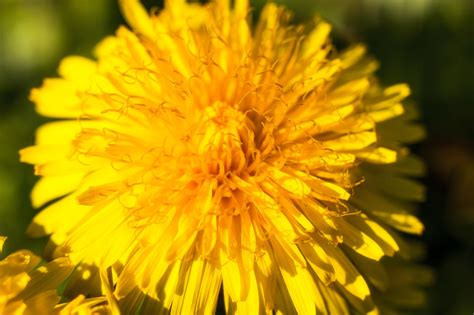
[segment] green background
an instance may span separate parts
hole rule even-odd
[[[412,100],[419,104],[428,133],[428,139],[412,149],[427,160],[429,175],[423,179],[428,188],[427,199],[421,206],[421,216],[426,225],[426,232],[422,238],[427,246],[426,264],[432,267],[437,274],[435,285],[429,290],[430,302],[421,314],[474,314],[474,198],[474,16],[474,0],[277,0],[295,11],[295,21],[304,21],[317,13],[334,25],[333,35],[336,43],[342,46],[352,42],[364,42],[382,64],[378,73],[384,85],[407,81],[413,90]],[[90,56],[93,47],[103,37],[114,32],[118,25],[123,23],[116,1],[106,0],[1,0],[0,5],[0,234],[10,236],[4,254],[19,248],[30,248],[39,254],[46,240],[30,240],[24,232],[35,211],[30,206],[29,193],[36,179],[33,175],[32,167],[18,163],[18,150],[33,143],[34,130],[46,120],[36,115],[28,98],[29,90],[40,85],[43,78],[56,75],[56,68],[61,57],[70,54]],[[160,1],[144,1],[148,7],[161,5]],[[264,1],[253,2],[257,14]]]

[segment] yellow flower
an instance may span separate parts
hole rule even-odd
[[[337,53],[328,37],[332,26],[316,19],[311,25],[290,25],[290,13],[272,3],[266,5],[254,30],[249,23],[249,0],[215,0],[206,5],[190,4],[183,0],[168,0],[163,11],[149,15],[137,0],[121,0],[121,8],[132,30],[120,26],[115,36],[104,39],[95,50],[97,61],[75,56],[64,58],[59,68],[60,78],[48,79],[30,94],[40,115],[66,119],[45,124],[37,131],[36,144],[21,151],[21,160],[35,165],[35,173],[42,177],[32,191],[33,205],[39,207],[61,196],[37,215],[28,232],[34,236],[51,235],[55,256],[67,255],[85,271],[76,273],[76,279],[94,278],[94,268],[113,270],[114,295],[122,312],[204,314],[214,312],[222,285],[226,312],[245,314],[276,311],[284,313],[321,314],[376,313],[398,305],[403,299],[390,298],[389,282],[382,256],[406,257],[410,252],[397,230],[418,235],[423,229],[409,202],[423,200],[423,187],[408,177],[421,174],[424,166],[402,146],[423,136],[423,129],[411,121],[417,117],[412,107],[401,103],[411,93],[405,83],[385,88],[379,85],[373,74],[378,62],[365,55],[365,47],[358,45]]]
[[[40,258],[29,251],[25,250],[20,250],[8,256],[0,262],[0,314],[51,314],[51,312],[60,299],[56,292],[56,288],[67,276],[72,271],[72,267],[67,258],[60,258],[36,269],[35,268],[40,262]],[[6,238],[0,236],[0,250]]]
[[[11,315],[15,314],[34,315],[48,315],[57,314],[61,315],[74,314],[120,314],[114,307],[114,298],[110,295],[111,287],[105,275],[102,278],[103,288],[106,296],[91,298],[86,299],[84,296],[77,296],[73,301],[61,304],[57,304],[61,299],[56,290],[67,278],[71,273],[74,267],[68,259],[64,257],[56,259],[46,264],[41,265],[39,257],[27,250],[19,250],[0,261],[0,314]],[[0,253],[6,237],[0,236]]]

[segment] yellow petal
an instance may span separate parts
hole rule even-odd
[[[248,273],[244,272],[242,265],[234,261],[230,260],[224,260],[224,258],[221,258],[222,265],[221,269],[224,291],[230,298],[231,301],[234,302],[244,301],[247,297],[249,293],[250,283],[250,278]],[[221,257],[223,254],[221,250]]]
[[[82,124],[78,121],[68,120],[62,121],[52,122],[44,124],[37,129],[36,134],[36,144],[40,146],[45,145],[69,145],[75,139],[76,135],[80,132],[82,128]]]
[[[295,308],[299,314],[315,314],[315,303],[314,299],[316,290],[314,280],[306,268],[302,268],[294,265],[291,256],[289,256],[280,242],[272,242],[275,257],[277,265],[278,265],[284,282]]]
[[[322,47],[328,40],[328,36],[331,31],[332,27],[331,25],[325,22],[319,22],[314,29],[310,32],[305,41],[302,51],[302,58],[306,58],[310,57]]]
[[[301,202],[296,202],[303,211],[306,216],[311,222],[315,227],[319,234],[324,237],[328,240],[336,244],[341,243],[342,239],[341,233],[337,229],[332,218],[327,215],[328,209],[325,208],[312,199],[307,199]]]
[[[236,314],[257,314],[260,309],[260,299],[257,285],[257,281],[254,273],[251,271],[249,278],[249,288],[247,296],[244,300],[236,302],[234,307]]]
[[[379,218],[391,226],[399,230],[407,233],[418,234],[418,235],[422,234],[424,230],[424,226],[422,222],[415,216],[410,214],[393,214],[387,213],[379,212],[375,215]]]
[[[367,49],[364,45],[360,44],[357,44],[357,45],[350,47],[344,51],[343,51],[339,57],[342,60],[344,68],[346,69],[356,64],[365,54]]]
[[[78,188],[81,181],[84,175],[80,173],[78,174],[73,174],[65,176],[60,176],[46,177],[40,178],[33,188],[31,195],[31,198],[33,207],[37,208],[42,206],[46,203],[54,199],[65,195],[73,191]]]
[[[110,166],[102,168],[100,171],[88,174],[83,180],[84,187],[79,188],[73,193],[50,205],[44,209],[34,218],[27,231],[28,234],[34,237],[39,237],[54,233],[60,234],[64,236],[68,231],[86,215],[89,213],[90,207],[79,204],[77,198],[83,193],[85,189],[91,186],[97,186],[109,181],[113,182],[117,180],[117,170]],[[63,210],[67,208],[67,212]],[[56,237],[60,237],[58,234]]]
[[[73,262],[77,263],[87,257],[93,258],[95,263],[105,268],[110,266],[125,256],[134,249],[134,245],[135,239],[131,225],[123,215],[123,207],[118,198],[114,200],[97,209],[93,209],[88,215],[83,217],[81,223],[70,232],[63,246],[70,249],[71,252],[69,256]],[[106,226],[102,222],[107,222]]]
[[[370,82],[367,78],[363,77],[352,81],[347,82],[341,85],[336,87],[328,96],[328,102],[333,106],[341,106],[354,103],[360,100],[360,99],[369,88],[370,86]]]
[[[395,106],[401,101],[410,95],[410,87],[406,84],[398,84],[389,87],[383,90],[382,94],[377,94],[377,97],[371,97],[366,100],[367,107],[368,105],[370,110],[379,110],[390,107]]]
[[[301,234],[312,233],[315,229],[313,225],[310,221],[295,205],[292,200],[286,198],[282,196],[278,199],[282,206],[282,210],[296,228],[300,229]]]
[[[394,105],[380,110],[374,111],[370,111],[368,112],[368,116],[374,120],[376,122],[380,122],[394,118],[403,114],[404,112],[404,107],[400,104],[396,104]]]
[[[140,304],[140,296],[133,292],[138,283],[139,290],[146,293],[153,299],[160,299],[159,305],[150,304],[150,307],[155,309],[154,313],[170,308],[174,299],[179,284],[182,283],[183,276],[180,271],[184,262],[179,260],[171,263],[164,259],[164,253],[160,248],[160,244],[154,245],[143,249],[135,254],[127,264],[118,279],[116,293],[121,299],[128,294],[132,297],[135,296],[135,303]],[[128,301],[133,304],[134,301]]]
[[[337,151],[351,151],[360,150],[365,148],[375,143],[377,139],[375,132],[365,131],[367,132],[363,132],[342,136],[333,140],[326,141],[323,143],[325,147]]]
[[[267,167],[266,170],[271,178],[280,186],[295,196],[302,197],[307,196],[311,192],[311,188],[303,181],[296,177],[288,174],[280,170],[273,167]]]
[[[259,211],[262,216],[267,219],[278,232],[283,235],[292,239],[296,239],[297,237],[293,228],[293,226],[288,220],[281,212],[279,209],[280,207],[273,197],[264,192],[260,187],[251,184],[237,177],[233,178],[233,180],[241,189],[251,196],[254,201],[256,207]]]
[[[2,236],[0,236],[0,254],[3,250],[3,247],[5,242],[7,238],[8,237]]]
[[[313,194],[318,196],[325,200],[333,201],[339,199],[344,200],[348,200],[351,196],[349,192],[348,192],[336,183],[334,183],[327,181],[315,176],[309,175],[304,172],[300,171],[294,171],[294,174],[303,180],[307,184],[311,187]]]
[[[210,314],[214,313],[217,302],[218,295],[221,283],[221,275],[219,270],[209,262],[196,257],[194,258],[189,258],[189,262],[186,263],[180,276],[181,285],[177,289],[171,309],[171,314]]]
[[[74,84],[63,79],[46,79],[41,88],[32,89],[30,96],[30,100],[34,102],[38,113],[44,116],[59,118],[77,118],[82,114],[81,105],[81,99],[77,96],[78,90]]]
[[[377,261],[373,260],[367,258],[349,251],[347,251],[347,254],[357,267],[359,271],[363,274],[365,279],[379,290],[386,291],[390,285],[390,281],[384,264]]]
[[[400,200],[393,199],[392,197],[382,195],[366,189],[361,189],[357,191],[352,200],[357,206],[363,209],[368,213],[384,223],[385,223],[394,228],[408,233],[421,234],[424,229],[423,225],[420,220],[410,213],[412,207],[411,205]]]
[[[95,46],[94,51],[94,55],[99,58],[108,56],[113,55],[114,51],[116,51],[117,47],[119,47],[121,40],[118,38],[114,36],[108,36],[103,39]]]
[[[70,56],[63,59],[60,64],[58,72],[64,78],[69,81],[74,82],[79,90],[85,91],[91,88],[91,80],[92,76],[96,73],[97,67],[95,62],[89,59],[83,57],[77,56]]]
[[[25,163],[34,164],[44,164],[55,161],[67,159],[72,152],[72,147],[64,145],[38,145],[32,146],[20,150],[20,161]]]
[[[380,147],[371,150],[359,151],[353,154],[360,158],[369,162],[379,164],[388,164],[393,163],[397,161],[397,152],[393,150],[391,150],[387,148]]]
[[[355,157],[353,154],[345,153],[340,153],[327,151],[327,152],[324,151],[318,154],[302,154],[294,158],[291,158],[291,161],[299,163],[306,165],[311,169],[336,167],[349,166],[355,162]]]
[[[237,16],[243,17],[247,16],[249,8],[249,0],[235,0],[234,3],[234,11]]]
[[[311,267],[314,271],[320,280],[324,285],[328,285],[335,280],[335,274],[334,269],[327,255],[321,247],[316,243],[312,246],[308,244],[304,244],[298,245],[304,254]]]
[[[362,230],[362,231],[355,228],[352,224],[348,222],[343,218],[339,218],[335,221],[338,226],[343,237],[343,243],[347,245],[359,254],[371,259],[379,261],[384,255],[384,252],[380,246]]]
[[[120,0],[119,2],[123,15],[129,24],[135,31],[144,35],[150,38],[154,38],[154,34],[155,34],[152,22],[146,10],[140,2],[139,0]]]
[[[393,256],[400,249],[398,243],[387,228],[382,227],[382,226],[373,220],[369,219],[365,215],[361,214],[360,216],[347,216],[346,219],[349,222],[357,229],[362,231],[378,244],[383,251],[385,255],[389,256]]]
[[[345,255],[339,248],[327,243],[323,242],[322,241],[321,245],[324,249],[328,255],[328,256],[331,261],[334,268],[336,277],[336,281],[342,285],[346,290],[361,300],[363,300],[370,295],[370,291],[368,286],[366,282],[354,266]]]
[[[304,121],[293,126],[288,130],[288,128],[281,129],[277,132],[282,133],[289,133],[285,141],[291,141],[297,139],[298,137],[314,135],[320,133],[322,133],[330,129],[333,124],[343,121],[345,117],[351,114],[354,110],[354,104],[348,104],[350,105],[343,106],[339,108],[329,110],[327,113],[321,113],[317,115],[317,117],[309,121]]]
[[[188,215],[182,215],[179,221],[178,226],[178,230],[166,254],[166,259],[170,261],[174,261],[176,259],[181,259],[194,244],[197,234],[196,228],[200,222],[195,218]]]
[[[241,213],[241,230],[239,234],[241,234],[242,258],[243,265],[246,270],[253,270],[255,261],[255,257],[257,250],[257,238],[255,230],[252,219],[247,211]]]
[[[61,160],[57,161],[46,162],[45,164],[35,165],[35,175],[40,176],[60,176],[64,174],[74,174],[78,175],[81,174],[85,175],[86,173],[100,168],[100,164],[98,165],[86,165],[82,164],[78,161],[74,160]]]
[[[114,296],[113,289],[114,284],[113,282],[111,268],[107,268],[109,269],[101,268],[100,272],[100,276],[101,280],[103,294],[106,296],[108,304],[108,308],[110,311],[111,315],[119,315],[121,314],[120,310],[118,306],[116,297]]]
[[[321,283],[317,283],[318,287],[327,304],[327,314],[334,314],[349,315],[350,313],[349,308],[346,301],[339,292],[334,289],[334,286],[327,286]]]

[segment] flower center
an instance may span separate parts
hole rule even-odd
[[[244,171],[248,171],[249,163],[255,160],[254,125],[252,121],[243,113],[231,106],[221,102],[217,102],[203,110],[199,125],[194,136],[198,145],[195,157],[199,159],[200,169],[204,174],[217,178],[219,180],[229,176],[230,174],[241,175]]]

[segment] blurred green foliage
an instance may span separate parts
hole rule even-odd
[[[474,184],[474,98],[474,0],[277,0],[294,11],[296,22],[310,19],[316,14],[334,24],[333,36],[337,45],[344,46],[352,42],[365,42],[371,53],[381,61],[380,78],[386,84],[408,82],[412,88],[414,101],[420,105],[429,136],[425,142],[413,148],[427,160],[431,173],[425,180],[428,190],[427,202],[422,205],[422,215],[427,227],[424,239],[429,249],[425,263],[431,265],[438,274],[438,282],[431,290],[431,300],[424,314],[471,314],[474,310],[474,275],[471,270],[474,265],[474,196],[471,191]],[[116,2],[108,0],[1,0],[0,6],[0,234],[9,236],[5,253],[24,246],[40,253],[45,240],[30,240],[24,232],[35,212],[29,203],[29,192],[35,180],[31,167],[18,163],[18,149],[33,144],[35,128],[46,120],[37,116],[28,98],[29,89],[40,85],[43,78],[55,75],[55,70],[61,57],[71,53],[90,56],[93,46],[103,37],[114,32],[117,26],[123,22]],[[257,14],[266,0],[252,2]],[[159,0],[144,0],[148,7],[161,5]]]

